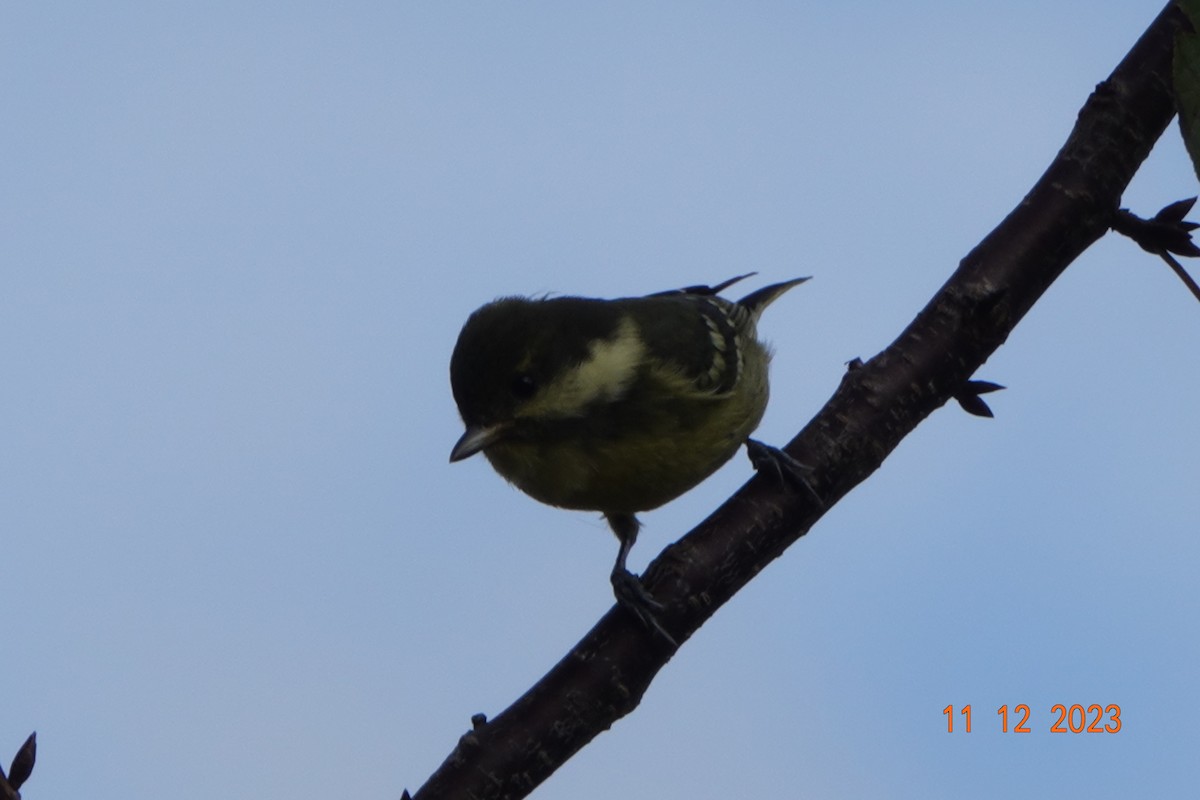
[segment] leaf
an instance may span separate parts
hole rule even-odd
[[[1198,197],[1193,197],[1171,203],[1162,209],[1155,215],[1154,219],[1160,222],[1182,224],[1186,226],[1188,230],[1193,230],[1200,226],[1195,223],[1184,222],[1184,218],[1196,203]]]
[[[994,415],[987,403],[983,401],[980,395],[1001,390],[1006,387],[989,381],[970,380],[965,382],[962,388],[952,396],[957,401],[964,411],[976,416],[992,418]]]
[[[1160,210],[1152,219],[1144,220],[1125,209],[1120,209],[1114,214],[1111,224],[1112,229],[1132,239],[1143,249],[1155,255],[1170,253],[1186,257],[1200,257],[1200,248],[1191,239],[1191,231],[1196,230],[1200,225],[1183,219],[1198,199],[1194,197],[1172,203]]]
[[[28,737],[14,758],[9,770],[8,783],[14,790],[18,790],[31,774],[36,758],[36,732]]]

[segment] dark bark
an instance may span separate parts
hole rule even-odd
[[[809,492],[765,475],[756,477],[688,535],[664,550],[643,575],[647,586],[668,608],[661,621],[677,642],[683,643],[729,598],[805,532],[840,498],[869,476],[908,433],[950,398],[979,394],[966,383],[1064,269],[1110,227],[1124,189],[1174,115],[1170,76],[1174,35],[1185,23],[1180,12],[1169,4],[1107,80],[1099,84],[1086,103],[1066,144],[1024,200],[960,264],[956,271],[894,343],[869,361],[853,365],[827,405],[784,449],[813,469],[807,479],[824,500],[819,504]],[[414,798],[523,798],[587,742],[636,707],[653,678],[675,652],[668,643],[614,608],[541,680],[498,717],[465,734],[447,759]]]

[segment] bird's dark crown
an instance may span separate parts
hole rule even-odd
[[[562,371],[586,360],[592,341],[612,336],[619,318],[602,300],[573,297],[538,299],[511,297],[488,303],[472,314],[462,329],[451,359],[450,373],[453,395],[467,425],[489,424],[512,418],[516,409]]]

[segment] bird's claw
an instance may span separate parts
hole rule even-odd
[[[766,472],[773,474],[782,486],[794,485],[798,484],[810,493],[820,506],[824,507],[825,503],[809,481],[807,476],[813,472],[813,468],[801,462],[782,450],[754,439],[747,439],[746,444],[748,456],[755,470],[761,473]]]
[[[663,627],[657,618],[657,614],[665,610],[665,606],[656,600],[645,588],[638,577],[625,569],[614,569],[611,575],[611,582],[618,605],[630,612],[646,627],[660,635],[674,647],[678,647],[677,643]]]

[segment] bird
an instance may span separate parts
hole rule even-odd
[[[757,336],[757,323],[763,311],[786,291],[810,279],[803,277],[769,285],[732,302],[718,294],[754,272],[710,286],[700,285],[642,296],[605,299],[565,296],[533,298],[509,295],[485,304],[470,315],[460,332],[450,360],[450,387],[466,430],[451,449],[451,463],[482,452],[497,473],[529,496],[550,506],[601,513],[620,543],[610,580],[618,603],[674,644],[657,617],[663,608],[627,568],[626,561],[641,526],[636,514],[657,508],[691,490],[729,460],[744,442],[758,447],[750,450],[752,461],[786,454],[748,439],[762,419],[768,402],[770,349]]]

